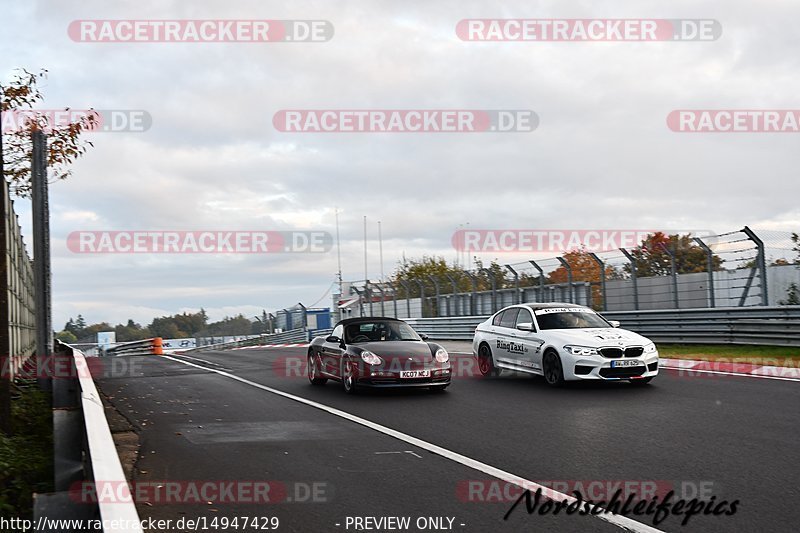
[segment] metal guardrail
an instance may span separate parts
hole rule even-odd
[[[646,336],[656,342],[690,344],[733,344],[787,346],[800,346],[800,306],[779,306],[775,307],[739,307],[613,312],[601,313],[607,318],[620,321],[622,327]],[[473,316],[469,317],[428,318],[405,319],[417,331],[438,340],[472,340],[475,327],[489,316]]]
[[[612,312],[602,313],[607,317],[621,322],[621,326],[646,336],[657,342],[668,343],[703,344],[731,344],[789,346],[800,346],[800,306],[772,306],[764,307],[666,310],[662,311],[642,311]]]
[[[35,495],[34,516],[36,520],[40,518],[59,519],[101,520],[105,531],[124,531],[132,533],[142,533],[141,522],[130,492],[105,414],[105,410],[89,370],[85,356],[81,351],[59,342],[56,347],[57,364],[63,367],[67,363],[71,367],[68,372],[53,379],[54,464],[54,483],[55,493]],[[86,494],[85,486],[75,493],[76,484],[89,483],[88,487],[109,486],[119,498],[108,499],[95,497],[86,502],[76,495]]]
[[[162,341],[162,337],[158,337],[143,340],[121,343],[103,350],[103,356],[134,355],[159,355],[163,354]]]
[[[176,353],[185,353],[209,350],[223,350],[251,346],[257,346],[273,344],[303,343],[308,341],[308,332],[301,328],[279,333],[269,334],[265,334],[254,338],[207,345],[180,351]]]

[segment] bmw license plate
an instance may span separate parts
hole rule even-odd
[[[420,370],[416,371],[400,371],[400,377],[404,379],[413,378],[425,378],[430,377],[430,370]]]
[[[630,360],[617,360],[611,362],[611,368],[626,367],[634,367],[640,365],[640,361]]]

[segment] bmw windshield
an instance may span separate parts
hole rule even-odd
[[[612,327],[607,321],[597,314],[590,310],[581,310],[579,309],[571,310],[564,309],[558,310],[544,309],[535,312],[540,330],[567,329],[604,328]]]

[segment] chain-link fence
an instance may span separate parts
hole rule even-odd
[[[731,232],[697,237],[687,233],[650,239],[637,247],[596,253],[583,250],[566,253],[562,256],[505,264],[496,263],[474,270],[453,269],[444,275],[402,279],[387,282],[363,281],[344,283],[343,295],[336,295],[335,302],[340,317],[378,315],[406,318],[476,316],[490,314],[508,305],[525,302],[567,302],[591,306],[598,310],[619,311],[784,305],[799,305],[800,268],[797,238],[791,232],[757,231],[745,228]]]

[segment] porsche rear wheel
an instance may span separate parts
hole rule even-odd
[[[311,351],[309,351],[307,365],[308,379],[312,385],[323,385],[327,382],[327,378],[320,377],[319,372],[318,361],[318,357]]]

